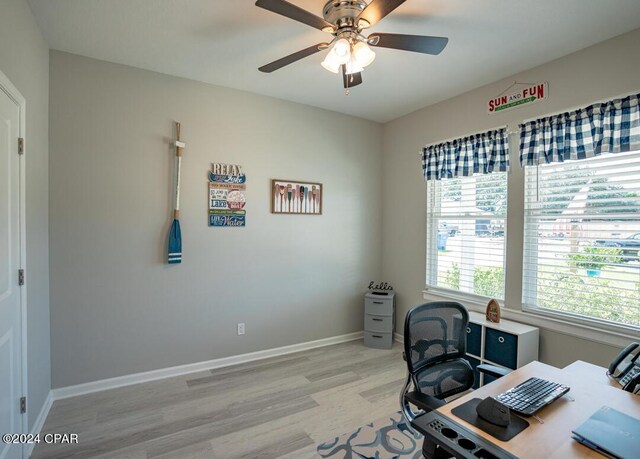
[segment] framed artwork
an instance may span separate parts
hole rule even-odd
[[[278,214],[296,214],[321,215],[323,202],[322,184],[318,183],[275,179],[271,183],[271,212]]]

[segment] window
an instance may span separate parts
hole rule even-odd
[[[427,275],[426,284],[431,287],[438,287],[500,299],[504,299],[504,277],[507,195],[507,172],[495,172],[490,174],[429,181],[427,187]]]
[[[423,149],[422,164],[427,187],[427,242],[425,298],[452,298],[479,309],[487,296],[507,300],[508,313],[527,321],[548,323],[550,328],[567,332],[566,323],[573,323],[581,333],[605,339],[603,332],[616,331],[621,337],[640,331],[640,93],[599,103],[579,109],[519,123],[519,159],[524,171],[508,175],[510,134],[506,128],[430,145]],[[510,214],[513,221],[506,224],[507,183],[512,190]],[[518,313],[518,309],[534,313],[545,318]]]
[[[524,247],[523,306],[531,309],[557,311],[574,316],[640,327],[640,151],[629,153],[607,154],[584,160],[555,163],[525,168],[525,224]]]

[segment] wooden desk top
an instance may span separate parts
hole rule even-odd
[[[602,459],[601,455],[571,439],[571,430],[579,426],[602,406],[607,405],[636,418],[640,418],[640,396],[623,391],[615,382],[609,380],[605,373],[606,369],[580,361],[574,363],[562,370],[536,361],[529,364],[438,409],[439,412],[520,458],[595,458]],[[564,384],[570,387],[569,395],[576,401],[571,401],[566,395],[535,413],[545,422],[541,425],[535,418],[527,418],[531,426],[506,443],[500,441],[459,418],[451,413],[451,409],[471,399],[498,395],[531,377],[537,377]]]
[[[621,386],[606,375],[607,369],[605,368],[582,361],[576,361],[569,365],[562,370],[584,381],[589,381],[595,384],[609,385],[616,388],[620,388]]]

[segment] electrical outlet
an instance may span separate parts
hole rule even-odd
[[[238,323],[237,326],[237,334],[240,335],[244,335],[245,333],[245,323]]]

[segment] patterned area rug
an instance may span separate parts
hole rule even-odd
[[[358,429],[354,432],[345,434],[330,441],[317,446],[318,457],[332,459],[394,459],[398,458],[407,459],[422,459],[422,435],[413,433],[408,428],[399,411],[398,413],[377,420]]]

